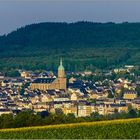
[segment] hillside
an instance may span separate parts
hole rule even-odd
[[[125,119],[120,120],[104,121],[99,122],[95,122],[81,123],[73,124],[53,125],[48,126],[32,127],[23,128],[9,129],[1,129],[0,132],[0,138],[3,139],[139,139],[140,137],[140,119]]]
[[[57,68],[58,60],[60,57],[64,57],[66,70],[74,71],[87,69],[94,70],[95,68],[99,68],[103,69],[106,68],[110,68],[124,64],[135,64],[139,65],[140,43],[140,23],[123,23],[119,24],[111,23],[95,23],[89,22],[65,23],[49,23],[45,22],[47,23],[43,23],[28,25],[18,29],[6,35],[0,37],[0,70],[7,69],[23,68],[28,69],[41,69],[56,70]]]

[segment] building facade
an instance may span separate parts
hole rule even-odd
[[[49,77],[45,78],[38,78],[33,81],[30,85],[30,89],[33,90],[37,89],[42,90],[51,90],[56,89],[61,90],[59,89],[67,91],[66,90],[66,79],[65,70],[62,63],[62,60],[60,60],[60,64],[58,68],[58,77],[56,78],[47,78]]]

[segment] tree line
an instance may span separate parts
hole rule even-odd
[[[97,112],[95,112],[91,113],[91,115],[87,117],[75,117],[75,115],[71,113],[65,115],[61,109],[56,109],[55,114],[50,113],[47,111],[43,111],[39,113],[35,114],[35,113],[29,110],[28,111],[24,111],[19,113],[15,116],[12,114],[2,114],[0,117],[0,128],[15,128],[31,126],[40,126],[45,125],[62,124],[70,123],[87,122],[97,121],[106,120],[120,119],[131,118],[139,118],[140,116],[140,111],[137,111],[133,109],[131,109],[126,113],[127,112],[118,113],[117,111],[113,114],[107,115],[105,116],[101,115]]]

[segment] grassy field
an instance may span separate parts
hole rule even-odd
[[[80,123],[72,124],[52,125],[48,126],[30,127],[23,128],[7,129],[1,129],[0,132],[0,139],[4,138],[7,139],[35,139],[33,138],[40,139],[139,139],[140,137],[140,119],[123,119],[121,120],[104,121],[96,122]]]

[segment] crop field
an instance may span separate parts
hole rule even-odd
[[[0,139],[4,138],[7,139],[53,139],[140,139],[140,118],[136,118],[138,119],[123,119],[119,120],[103,121],[97,122],[79,123],[71,124],[51,125],[47,126],[29,127],[24,128],[6,129],[1,129],[0,132]]]

